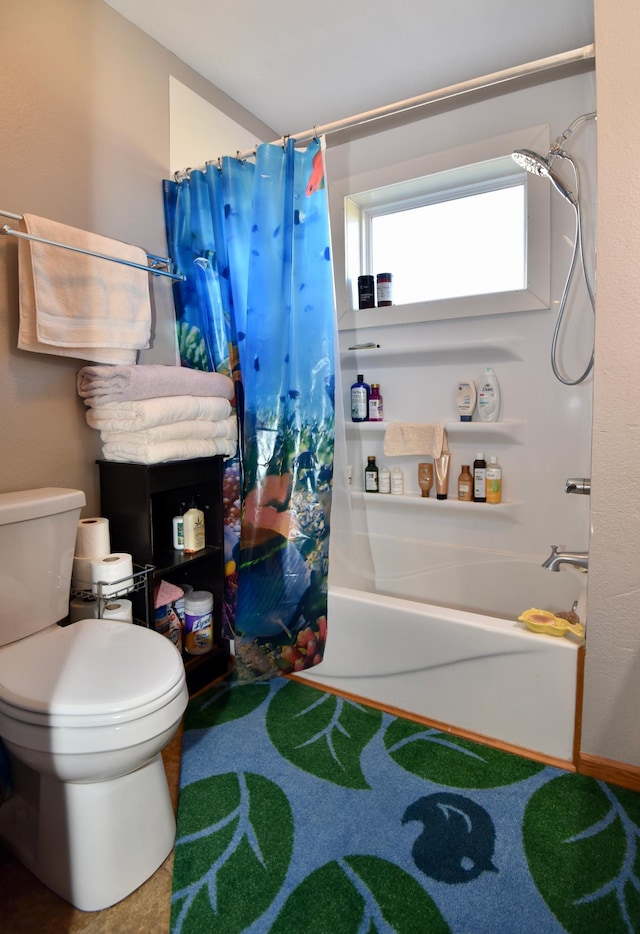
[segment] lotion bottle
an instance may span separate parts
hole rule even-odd
[[[193,499],[189,508],[183,517],[184,527],[184,549],[185,553],[193,553],[202,550],[205,546],[205,535],[204,514],[202,510],[198,508],[196,501]]]
[[[477,392],[475,384],[472,380],[462,380],[457,384],[456,403],[461,422],[471,422],[476,405],[477,397]]]
[[[498,382],[492,367],[485,367],[484,374],[480,386],[478,397],[478,415],[481,421],[488,422],[492,422],[497,421],[500,407],[500,391]]]
[[[183,502],[180,506],[180,512],[172,518],[173,534],[173,547],[175,550],[184,551],[184,513],[185,505]]]

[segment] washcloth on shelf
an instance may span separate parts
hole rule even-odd
[[[146,464],[164,463],[170,461],[214,456],[218,455],[231,456],[235,454],[237,449],[237,442],[228,439],[196,440],[183,439],[175,441],[140,443],[112,443],[104,444],[102,451],[105,460]]]
[[[151,442],[177,441],[181,439],[198,440],[210,440],[216,438],[238,440],[238,424],[237,417],[233,415],[220,420],[202,419],[194,419],[179,421],[164,425],[160,425],[136,431],[116,431],[106,430],[101,432],[101,440],[106,443]]]
[[[447,449],[446,433],[443,424],[438,424],[391,422],[386,429],[384,441],[384,456],[418,455],[423,456],[440,457],[443,451]]]
[[[126,265],[36,241],[20,239],[18,252],[19,264],[20,318],[18,345],[20,349],[110,363],[133,364],[136,359],[136,351],[149,346],[151,319],[149,273]],[[27,232],[36,236],[147,266],[147,254],[140,248],[31,215],[23,215]]]
[[[198,419],[219,420],[225,419],[231,415],[231,403],[226,399],[219,397],[191,396],[162,397],[100,406],[93,408],[88,408],[85,413],[86,420],[89,426],[100,431],[132,432],[163,425],[170,425],[175,422]]]
[[[232,380],[222,373],[201,371],[179,366],[155,365],[118,366],[85,366],[77,373],[77,391],[88,406],[97,407],[116,403],[161,397],[178,396],[212,396],[232,400],[234,396],[234,385]]]

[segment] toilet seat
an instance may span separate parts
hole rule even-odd
[[[169,705],[183,693],[185,680],[184,666],[178,650],[166,637],[144,627],[113,620],[88,619],[63,627],[55,626],[0,649],[0,712],[12,719],[37,726],[67,728],[118,727],[151,714]]]

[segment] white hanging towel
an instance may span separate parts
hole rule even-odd
[[[67,356],[107,363],[134,364],[138,350],[149,346],[151,323],[151,308],[149,290],[149,273],[129,266],[44,243],[20,238],[19,247],[20,324],[18,343],[20,349]],[[27,214],[23,218],[27,232],[36,236],[147,266],[147,256],[141,248]]]
[[[447,448],[446,432],[442,424],[391,422],[386,429],[384,443],[384,456],[418,455],[423,456],[440,457]]]

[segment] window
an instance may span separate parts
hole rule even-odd
[[[333,186],[334,205],[342,194],[339,214],[344,218],[344,269],[336,262],[337,293],[340,299],[339,275],[344,272],[346,310],[340,316],[340,329],[365,325],[364,315],[357,316],[357,276],[389,271],[393,276],[394,323],[399,323],[544,308],[549,308],[549,186],[531,185],[532,177],[513,162],[511,152],[518,147],[544,148],[545,128],[537,128],[407,163],[362,175],[362,190],[356,189],[358,176]],[[366,310],[368,324],[392,324],[383,308]],[[412,178],[409,173],[421,164],[439,169]]]
[[[519,184],[475,194],[465,194],[452,199],[434,200],[417,207],[403,207],[370,216],[367,227],[373,270],[394,272],[394,303],[401,304],[520,289],[525,285],[525,261],[524,247],[525,217],[524,180]]]

